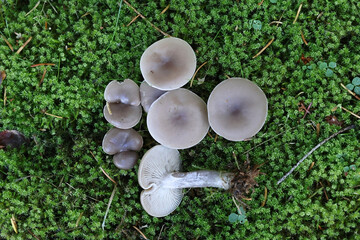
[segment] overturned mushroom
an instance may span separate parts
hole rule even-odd
[[[151,87],[146,81],[143,81],[140,86],[140,93],[141,105],[142,105],[145,112],[148,112],[150,107],[154,101],[158,99],[159,97],[165,93],[167,92],[165,91],[163,91],[156,88]]]
[[[246,79],[240,78],[231,78],[222,82],[215,87],[209,97],[207,106],[208,110],[208,115],[210,126],[217,134],[231,141],[240,141],[253,136],[261,129],[266,119],[268,108],[267,99],[263,91],[254,83]]]
[[[177,149],[182,149],[189,148],[199,143],[206,135],[209,128],[206,105],[202,99],[194,93],[186,89],[181,88],[166,93],[156,100],[150,107],[147,117],[147,124],[149,132],[154,139],[161,144],[167,147]]]
[[[196,68],[196,56],[190,45],[185,41],[181,39],[173,37],[169,37],[158,41],[154,43],[145,50],[140,60],[140,67],[143,77],[150,86],[163,90],[173,90],[182,87],[190,80],[194,73]]]
[[[16,130],[5,130],[0,132],[0,149],[7,148],[17,148],[21,147],[24,143],[28,142],[28,139],[20,132]]]
[[[103,139],[102,146],[104,152],[110,155],[114,155],[113,160],[115,166],[121,169],[128,169],[132,168],[135,164],[138,158],[138,154],[136,152],[142,148],[143,142],[142,136],[138,132],[133,129],[125,129],[111,128],[105,135]]]
[[[205,170],[190,172],[178,172],[181,167],[181,160],[178,150],[167,148],[161,145],[157,145],[147,151],[141,160],[138,172],[138,179],[140,186],[144,189],[141,194],[140,198],[142,206],[149,215],[157,217],[163,217],[168,215],[178,207],[183,197],[183,188],[191,188],[214,187],[232,191],[231,192],[236,198],[241,197],[256,185],[254,178],[258,176],[259,172],[257,168],[251,169],[247,168],[247,172],[229,173],[224,173],[216,171]]]
[[[104,97],[107,102],[104,108],[103,113],[106,120],[114,126],[118,128],[127,129],[134,127],[141,119],[142,111],[140,104],[140,93],[139,88],[136,83],[129,79],[125,79],[122,83],[115,81],[110,82],[107,86],[104,93]]]

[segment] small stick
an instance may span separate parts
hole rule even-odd
[[[163,14],[169,9],[170,5],[171,4],[168,4],[165,9],[164,8],[160,14],[162,15]]]
[[[131,25],[140,15],[139,14],[136,16],[126,25],[127,27]]]
[[[342,109],[354,116],[360,119],[360,116],[343,107],[341,105],[341,109]]]
[[[260,55],[260,54],[266,50],[266,48],[268,48],[272,43],[275,39],[274,37],[273,39],[271,39],[265,47],[259,51],[256,55],[252,57],[253,59]]]
[[[301,35],[303,42],[306,44],[304,45],[308,45],[307,41],[306,40],[302,31],[301,29],[300,33],[301,31]]]
[[[135,226],[132,227],[141,234],[144,239],[148,240],[148,238],[139,230],[141,229],[139,229]]]
[[[18,233],[16,220],[14,214],[13,214],[11,218],[11,222],[13,229],[16,234]]]
[[[44,114],[54,117],[62,119],[63,117],[55,115],[45,112],[44,113]]]
[[[266,186],[265,188],[264,199],[261,204],[261,207],[264,207],[266,203],[268,190],[267,190]]]
[[[306,171],[310,171],[313,167],[315,163],[316,162],[312,162],[308,170]]]
[[[274,24],[283,24],[283,22],[279,21],[271,21],[273,22],[269,23],[269,25]]]
[[[44,66],[55,66],[55,64],[53,63],[41,63],[37,64],[31,65],[31,67]]]
[[[29,230],[28,231],[32,236],[38,240],[40,240],[40,238],[38,237],[33,233]]]
[[[162,232],[165,225],[164,223],[162,226],[159,234],[157,240],[160,240],[160,237]]]
[[[85,212],[81,212],[79,217],[78,218],[76,222],[76,229],[78,227],[81,219],[84,213]]]
[[[264,0],[263,0],[259,3],[258,4],[259,6],[263,4]]]
[[[140,15],[140,17],[146,21],[154,28],[165,36],[170,37],[170,35],[164,32],[157,27],[149,21],[139,12],[130,4],[125,0],[123,0],[131,9],[139,15]]]
[[[12,46],[8,40],[2,35],[1,35],[3,39],[9,47],[10,48],[13,53],[14,51],[14,50]]]
[[[293,24],[295,24],[299,16],[303,3],[301,3],[298,9],[297,14],[293,22]]]
[[[329,199],[324,186],[323,185],[321,181],[320,183],[323,188],[324,193],[327,200],[328,202],[329,200]]]
[[[116,181],[113,180],[105,171],[102,167],[99,167],[107,178],[111,180],[114,184],[117,184]]]
[[[39,0],[36,4],[25,16],[26,17],[27,16],[38,7],[41,1]]]
[[[354,129],[355,127],[355,125],[351,125],[347,127],[342,129],[339,131],[333,134],[329,137],[325,139],[314,147],[311,151],[306,154],[293,168],[280,179],[277,183],[277,185],[278,185],[286,179],[301,163],[317,149],[325,143],[339,134],[340,134],[351,129]]]
[[[20,53],[27,44],[31,41],[32,37],[30,37],[18,50],[16,53],[16,54],[20,54]]]
[[[218,134],[216,134],[214,140],[215,144],[216,143],[218,136]]]
[[[44,70],[44,71],[41,79],[39,83],[39,88],[43,82],[45,76],[47,71],[45,67]]]
[[[115,183],[114,188],[110,197],[106,212],[104,218],[102,225],[102,228],[104,231],[105,223],[110,207],[112,202],[117,188],[117,186]]]
[[[198,68],[195,72],[190,82],[190,87],[192,87],[194,79],[199,70],[206,64],[208,63],[206,62],[205,61],[202,65],[201,64],[199,68],[198,66]]]
[[[112,114],[112,112],[110,106],[108,102],[106,102],[106,106],[108,111],[111,116]]]
[[[358,100],[360,100],[360,97],[358,96],[353,92],[347,88],[346,87],[343,83],[340,83],[340,85],[352,95]]]
[[[6,86],[4,86],[4,96],[3,100],[4,104],[4,108],[6,105],[7,98],[6,91]]]

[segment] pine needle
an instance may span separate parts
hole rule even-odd
[[[102,225],[102,229],[105,230],[104,227],[105,229],[105,223],[109,210],[115,194],[116,193],[117,185],[116,183],[114,186],[114,188],[110,197],[107,208],[104,218]]]
[[[257,57],[269,47],[275,39],[274,37],[273,39],[271,39],[265,47],[259,51],[256,55],[252,57],[253,59]]]
[[[20,54],[20,53],[31,40],[32,38],[31,36],[18,50],[16,53],[16,54]]]

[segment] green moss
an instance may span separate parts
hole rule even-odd
[[[102,116],[104,89],[109,81],[130,78],[142,82],[139,61],[142,54],[149,44],[164,37],[148,23],[140,18],[127,27],[136,14],[124,2],[118,19],[119,2],[113,0],[101,1],[42,1],[36,9],[26,16],[38,1],[7,0],[0,6],[0,30],[16,51],[32,36],[30,43],[17,55],[0,39],[0,70],[5,70],[7,75],[0,88],[2,97],[6,88],[7,105],[0,104],[0,129],[17,129],[31,139],[30,145],[8,151],[0,150],[0,239],[32,239],[30,231],[41,239],[135,239],[141,236],[132,226],[137,226],[151,240],[160,236],[165,239],[301,239],[357,238],[359,218],[359,163],[359,130],[352,130],[336,137],[317,150],[280,186],[275,184],[293,165],[322,140],[339,130],[338,126],[330,125],[323,119],[333,113],[347,125],[358,120],[348,112],[332,109],[339,104],[355,113],[360,113],[360,102],[342,89],[339,83],[348,84],[360,74],[359,35],[360,3],[352,0],[324,1],[304,1],[298,20],[293,24],[300,2],[286,1],[265,1],[259,6],[259,1],[199,0],[183,1],[131,2],[151,23],[173,36],[182,38],[191,44],[196,52],[198,64],[207,63],[197,74],[193,87],[186,86],[206,100],[213,88],[228,76],[249,78],[263,89],[269,99],[269,116],[263,128],[250,142],[229,142],[218,136],[216,143],[209,135],[195,148],[181,151],[184,170],[213,169],[228,171],[236,169],[233,152],[241,163],[247,159],[246,151],[253,164],[266,163],[261,168],[265,174],[257,178],[259,186],[249,196],[246,223],[230,223],[227,216],[237,211],[229,193],[214,189],[188,189],[179,208],[169,216],[159,219],[150,217],[142,208],[139,199],[141,190],[137,182],[137,168],[127,171],[116,169],[111,160],[101,149],[102,137],[110,127]],[[119,184],[106,220],[105,229],[100,228],[114,184],[101,172],[100,166]],[[143,120],[136,128],[144,137],[146,143],[153,144]],[[297,110],[300,100],[307,106],[312,102],[311,113],[302,119],[304,113]],[[47,68],[43,83],[38,86],[45,67],[29,67],[38,63],[55,63]],[[328,78],[317,62],[326,62],[334,73]],[[255,29],[248,25],[251,19],[262,22],[261,29]],[[253,58],[273,37],[273,42],[259,57]],[[14,214],[19,233],[15,235],[10,219]],[[344,174],[343,168],[354,164],[358,169]],[[302,55],[314,59],[306,65],[300,60]],[[266,205],[262,207],[265,186],[268,190]],[[305,45],[301,37],[301,30],[309,45]],[[197,78],[205,78],[205,82],[199,85]],[[316,132],[317,122],[320,126],[319,138]],[[159,14],[169,4],[169,9],[163,14]],[[281,19],[281,24],[268,24]],[[17,40],[15,32],[22,35]],[[315,165],[308,171],[312,161]],[[54,117],[44,112],[62,117]]]

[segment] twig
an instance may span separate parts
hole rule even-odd
[[[102,167],[99,167],[107,178],[111,180],[114,184],[117,184],[117,182],[112,179],[105,171]]]
[[[113,191],[110,197],[106,212],[104,218],[102,225],[102,229],[105,230],[104,227],[105,227],[105,223],[109,210],[115,194],[117,188],[117,184],[115,184],[114,187]]]
[[[44,71],[41,79],[39,83],[39,88],[43,82],[45,76],[47,71],[45,67],[44,70]]]
[[[263,0],[259,3],[258,4],[259,6],[263,4],[264,0]]]
[[[253,59],[260,55],[260,54],[266,50],[266,48],[268,48],[272,43],[275,39],[276,38],[272,38],[264,48],[259,51],[256,55],[252,57]]]
[[[105,51],[107,52],[107,51],[110,47],[110,46],[114,39],[116,31],[117,31],[119,18],[122,6],[122,2],[124,1],[121,1],[119,7],[117,18],[114,33],[113,31],[113,35],[109,45],[108,46]]]
[[[340,83],[340,85],[352,95],[358,100],[360,100],[360,97],[358,96],[353,92],[347,88],[346,87],[343,83]]]
[[[41,1],[39,0],[36,4],[25,16],[26,17],[27,16],[38,7]]]
[[[13,229],[16,234],[18,233],[16,220],[14,214],[13,214],[11,218],[11,222]]]
[[[141,234],[144,239],[148,240],[148,238],[139,230],[141,229],[139,229],[135,226],[132,227]]]
[[[342,129],[339,131],[333,134],[329,137],[325,139],[314,147],[311,151],[306,154],[293,168],[280,179],[277,183],[277,185],[284,181],[301,163],[317,149],[325,143],[331,139],[337,136],[337,135],[349,130],[355,128],[355,125],[351,125],[347,127]]]
[[[31,65],[31,67],[44,66],[55,66],[55,64],[53,63],[38,63],[40,64],[35,64]]]
[[[274,24],[283,24],[283,22],[279,21],[273,21],[269,23],[269,25]]]
[[[43,113],[45,114],[53,117],[62,119],[63,117],[55,115],[45,112]]]
[[[4,86],[4,98],[3,96],[4,108],[6,105],[7,98],[6,91],[6,86]]]
[[[106,102],[106,106],[108,111],[111,116],[112,114],[112,112],[110,106],[108,102]]]
[[[165,36],[170,37],[170,35],[164,32],[149,21],[139,12],[129,3],[125,0],[123,0],[131,9],[139,15],[140,15],[140,17],[150,24],[150,25],[158,31]]]
[[[264,207],[266,203],[268,192],[267,188],[265,186],[264,199],[261,204],[261,207]]]
[[[301,35],[303,42],[306,44],[304,45],[308,45],[307,41],[306,40],[302,31],[301,29],[300,33],[301,31]]]
[[[136,16],[126,25],[127,27],[131,25],[140,15],[139,14]]]
[[[20,54],[20,53],[27,44],[31,41],[32,37],[30,37],[18,50],[16,53],[16,54]]]
[[[12,46],[8,40],[2,35],[1,35],[3,39],[9,47],[13,53],[14,50]]]
[[[171,4],[168,4],[165,9],[164,8],[160,14],[161,16],[163,14],[169,9],[170,5]]]
[[[192,87],[193,83],[193,81],[198,71],[206,64],[208,63],[206,62],[204,62],[195,72],[190,82],[190,87]]]
[[[78,227],[81,219],[84,213],[85,212],[81,212],[79,217],[78,218],[76,222],[76,229]]]
[[[297,14],[293,22],[293,24],[295,24],[299,16],[303,3],[301,3],[298,9]]]
[[[28,231],[32,236],[38,240],[40,240],[40,238],[38,237],[33,233],[29,230]]]
[[[342,109],[354,116],[360,119],[360,116],[343,107],[341,105],[341,109]]]

